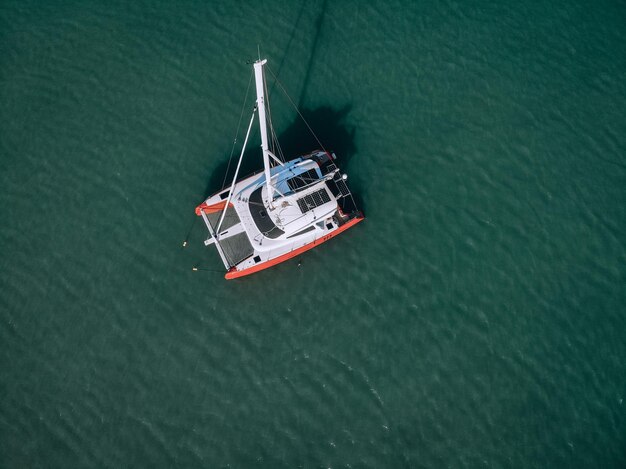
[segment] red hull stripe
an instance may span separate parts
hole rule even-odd
[[[351,220],[346,223],[333,232],[293,251],[243,270],[239,271],[234,267],[226,273],[225,278],[228,279],[232,279],[249,275],[268,268],[283,262],[294,257],[319,245],[339,234],[363,220],[365,218],[361,216]]]

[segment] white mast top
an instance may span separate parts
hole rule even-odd
[[[270,179],[270,167],[266,117],[265,106],[263,66],[267,61],[266,59],[262,60],[259,60],[254,63],[254,67],[256,87],[258,109],[261,138],[261,144],[263,156],[264,169],[266,181],[266,186],[268,198],[268,203],[272,205],[273,197],[273,188]]]

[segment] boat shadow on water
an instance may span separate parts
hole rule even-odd
[[[329,106],[323,106],[313,109],[302,108],[301,112],[305,120],[315,132],[319,140],[327,151],[336,153],[338,166],[345,172],[349,174],[353,166],[351,162],[357,151],[355,140],[356,128],[346,122],[352,105],[347,105],[337,110]],[[317,149],[321,149],[317,140],[300,117],[296,116],[295,120],[277,137],[284,156],[288,160],[308,154]],[[232,159],[227,154],[222,157],[208,179],[203,198],[204,199],[226,187],[231,183],[237,163],[242,142],[238,139]],[[259,137],[252,134],[242,161],[238,178],[262,170],[262,156],[260,147],[253,142]],[[360,189],[359,181],[355,179],[348,180],[356,205],[360,210],[365,211]]]

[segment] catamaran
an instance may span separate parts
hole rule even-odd
[[[285,161],[271,124],[264,69],[267,59],[259,60],[253,63],[256,92],[256,101],[231,185],[208,198],[194,210],[204,221],[209,233],[204,245],[214,245],[226,269],[225,279],[242,277],[265,269],[292,258],[323,243],[350,228],[364,219],[362,212],[358,210],[346,183],[347,177],[338,168],[335,154],[322,148],[290,160]],[[263,163],[263,170],[238,180],[238,174],[255,116],[258,115]],[[268,121],[271,132],[272,150],[268,134]]]

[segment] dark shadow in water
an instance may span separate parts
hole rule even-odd
[[[281,60],[276,70],[275,76],[278,78],[283,68],[283,66],[289,54],[290,49],[296,32],[300,29],[299,25],[304,11],[304,9],[307,4],[307,0],[303,0],[298,14],[295,22],[292,29],[291,33]],[[274,81],[268,93],[268,99],[271,97],[277,82]]]
[[[305,70],[305,79],[298,100],[298,107],[301,108],[304,104],[305,97],[318,48],[319,40],[324,18],[327,8],[328,1],[324,0],[319,13],[315,22],[315,28],[312,41],[311,50]],[[284,53],[276,70],[275,77],[278,78],[288,56],[296,32],[301,29],[299,25],[304,12],[304,9],[307,4],[305,0],[302,3],[285,49]],[[271,87],[268,94],[268,100],[272,96],[276,83],[275,81]]]
[[[305,120],[313,130],[323,146],[327,151],[336,153],[340,167],[345,168],[349,161],[356,152],[355,143],[355,128],[346,123],[346,118],[352,108],[349,104],[340,109],[334,109],[329,106],[323,106],[316,109],[309,109],[303,108],[301,112]],[[284,154],[287,159],[311,152],[312,150],[319,149],[320,145],[303,120],[299,116],[279,135],[279,141]]]
[[[335,153],[337,157],[337,163],[343,173],[349,171],[349,165],[352,158],[356,153],[355,138],[356,128],[346,123],[347,117],[351,109],[349,104],[340,109],[334,109],[329,106],[324,106],[314,109],[302,109],[301,113],[315,133],[326,150]],[[297,117],[278,137],[285,159],[289,160],[321,148],[317,141],[301,118]],[[255,172],[262,170],[262,157],[258,132],[252,132],[242,162],[238,177],[240,179]],[[221,190],[228,164],[229,156],[225,155],[208,179],[203,199]],[[225,187],[229,187],[232,182],[240,150],[240,146],[235,151],[226,180]],[[351,188],[358,208],[364,211],[363,202],[356,187],[348,181]],[[256,118],[254,125],[258,125]]]
[[[327,9],[327,0],[324,0],[321,10],[315,23],[315,32],[308,63],[306,68],[305,77],[305,81],[302,87],[302,90],[298,102],[298,107],[301,108],[303,107],[306,94],[315,58],[317,51],[320,35],[323,23],[324,16]]]

